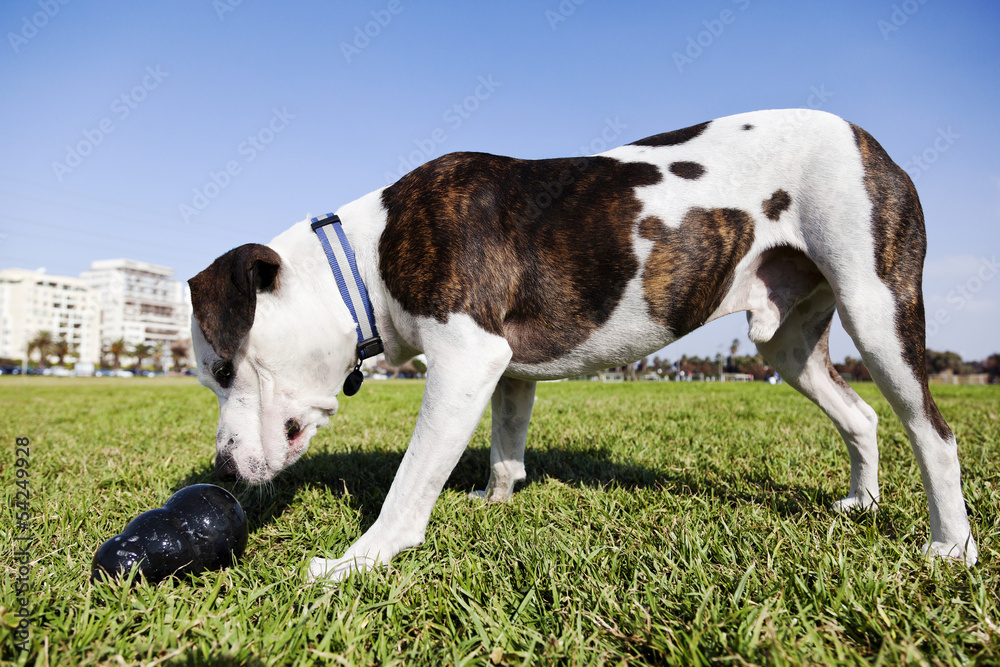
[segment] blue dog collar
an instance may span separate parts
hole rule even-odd
[[[377,329],[369,296],[358,270],[354,253],[343,230],[340,218],[333,213],[311,218],[311,227],[319,238],[337,282],[342,297],[356,323],[358,340],[357,351],[359,362],[375,356],[385,350]],[[332,245],[323,227],[331,224],[339,242]],[[353,280],[347,281],[344,276],[350,276]]]

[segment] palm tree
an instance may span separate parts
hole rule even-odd
[[[164,353],[164,346],[162,340],[154,346],[152,350],[154,369],[159,372],[163,372],[162,364]]]
[[[135,370],[137,371],[141,370],[143,360],[151,355],[154,348],[144,342],[142,343],[138,343],[133,346],[132,353],[137,359]]]
[[[66,355],[67,356],[74,353],[72,345],[67,340],[65,334],[63,334],[55,341],[53,343],[50,351],[52,355],[56,356],[58,359],[57,366],[63,366]]]
[[[736,356],[740,346],[740,340],[734,338],[730,346],[730,356],[728,362],[728,367],[731,372],[740,372],[738,368],[737,369],[738,364]]]
[[[110,343],[107,349],[113,360],[113,368],[117,371],[120,367],[120,358],[128,352],[128,345],[123,336],[122,337]]]
[[[51,332],[47,331],[39,331],[33,339],[29,341],[27,350],[29,359],[33,351],[39,351],[40,355],[40,365],[44,368],[47,364],[48,357],[52,352],[54,342]]]
[[[188,346],[186,342],[178,340],[173,342],[171,345],[170,350],[173,361],[173,370],[178,371],[182,370],[185,365],[188,354]]]

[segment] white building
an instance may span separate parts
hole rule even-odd
[[[161,343],[165,367],[171,365],[171,345],[180,340],[187,345],[189,359],[193,358],[190,342],[191,301],[188,286],[183,282],[170,279],[174,272],[171,268],[129,259],[116,259],[91,262],[91,270],[82,272],[81,277],[97,295],[100,306],[100,325],[102,342],[105,346],[122,337],[129,345],[144,343],[154,347]]]
[[[43,331],[48,331],[55,342],[64,337],[71,347],[71,355],[65,360],[98,364],[100,356],[100,314],[96,293],[88,288],[87,282],[81,278],[49,275],[42,270],[35,271],[12,268],[0,270],[0,357],[23,360],[28,343]]]

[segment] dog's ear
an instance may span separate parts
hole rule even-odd
[[[279,282],[280,256],[269,247],[259,244],[247,244],[231,250],[218,258],[207,268],[189,280],[194,315],[207,341],[222,359],[232,359],[253,324],[258,293],[276,290]]]

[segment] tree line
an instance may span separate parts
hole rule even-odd
[[[950,372],[956,375],[962,375],[985,374],[989,376],[989,383],[995,383],[1000,382],[1000,353],[994,353],[983,360],[975,361],[966,361],[957,353],[950,351],[925,350],[925,365],[928,375],[935,375]],[[850,379],[861,381],[871,381],[871,375],[862,360],[848,356],[842,364],[833,364],[836,370]]]
[[[153,345],[146,343],[129,344],[123,337],[102,345],[100,364],[101,368],[116,370],[122,369],[123,360],[131,360],[128,369],[139,371],[149,361],[153,370],[161,372],[169,370],[183,372],[188,365],[189,344],[184,341],[172,341],[167,347],[163,342]],[[69,359],[79,356],[76,346],[69,342],[63,334],[55,338],[50,331],[40,331],[28,342],[27,353],[30,366],[44,368],[51,366],[66,367],[76,362]],[[21,360],[2,360],[5,364],[19,365]],[[37,353],[38,362],[32,362]]]
[[[642,360],[629,369],[624,369],[629,376],[638,376],[654,373],[659,377],[675,379],[682,371],[687,376],[717,377],[722,373],[739,373],[753,376],[754,380],[764,380],[776,374],[759,353],[751,355],[738,355],[740,341],[733,340],[728,357],[719,352],[713,357],[685,356],[673,361],[656,357],[651,360]],[[977,361],[966,361],[957,352],[928,350],[924,353],[927,374],[939,374],[949,371],[957,375],[988,374],[990,383],[1000,382],[1000,353],[994,353],[985,359]],[[842,363],[833,363],[834,368],[848,379],[856,381],[871,381],[871,374],[861,359],[847,356]]]

